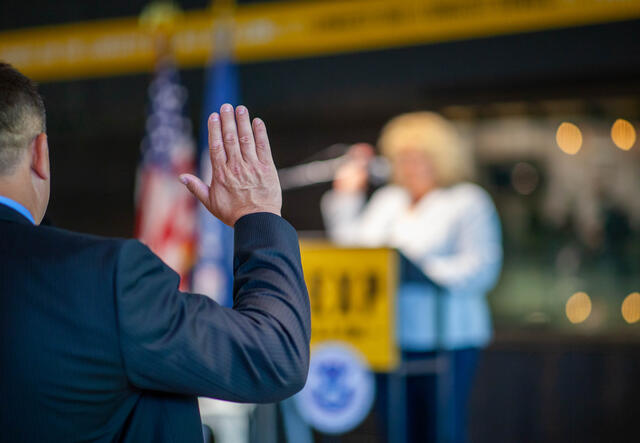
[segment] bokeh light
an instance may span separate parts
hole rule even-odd
[[[576,292],[568,299],[565,308],[567,317],[571,323],[576,324],[584,322],[588,318],[591,313],[592,305],[590,297],[584,292]]]
[[[582,134],[580,129],[576,125],[566,122],[562,122],[558,128],[556,134],[556,141],[559,148],[567,154],[574,155],[582,148]]]
[[[624,319],[627,323],[634,323],[640,321],[640,293],[636,292],[633,292],[626,297],[623,301],[621,309],[622,315]]]
[[[615,145],[619,148],[626,151],[630,149],[635,144],[636,138],[636,133],[635,129],[631,123],[626,120],[622,119],[617,119],[612,126],[611,131],[611,137]]]

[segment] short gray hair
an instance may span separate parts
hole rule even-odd
[[[46,132],[46,117],[44,104],[35,83],[21,73],[9,64],[0,61],[0,175],[10,174],[18,164],[22,156],[32,140],[40,133]]]

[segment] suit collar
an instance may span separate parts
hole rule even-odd
[[[30,225],[33,223],[26,217],[21,214],[17,211],[4,204],[0,203],[0,220]]]

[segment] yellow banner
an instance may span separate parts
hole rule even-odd
[[[302,262],[311,302],[312,337],[311,342],[312,346],[327,341],[336,341],[345,342],[361,352],[373,370],[383,372],[393,370],[398,362],[398,351],[395,335],[395,295],[397,288],[397,252],[387,249],[346,249],[303,243],[302,252]]]
[[[336,1],[270,3],[239,6],[235,11],[235,56],[239,62],[252,62],[291,57],[302,57],[414,45],[503,34],[640,18],[640,0],[344,0]],[[0,34],[0,58],[14,64],[28,75],[40,80],[133,73],[151,69],[154,57],[152,37],[140,27],[136,17],[4,32]],[[176,24],[173,42],[177,57],[181,66],[200,66],[205,64],[214,50],[213,33],[215,19],[212,9],[185,13]]]

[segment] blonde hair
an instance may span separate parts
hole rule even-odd
[[[378,145],[383,155],[392,160],[399,152],[407,150],[415,150],[425,152],[433,164],[436,176],[436,180],[439,186],[449,186],[471,178],[472,174],[472,164],[470,154],[464,145],[463,141],[454,125],[437,113],[424,111],[403,114],[393,118],[383,127],[378,141]]]

